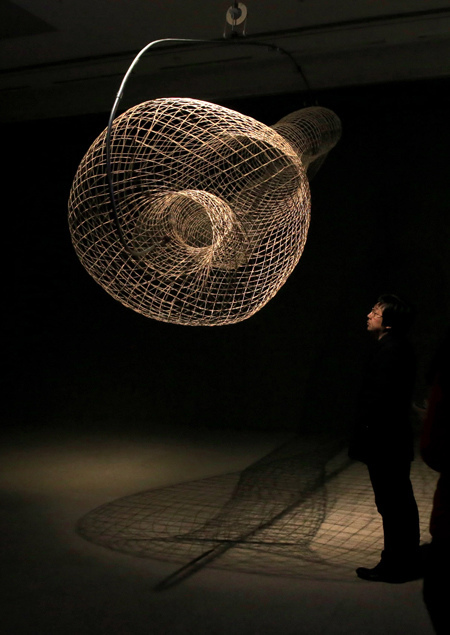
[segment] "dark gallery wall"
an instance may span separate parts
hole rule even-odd
[[[433,350],[450,320],[450,259],[448,247],[450,236],[448,157],[450,134],[448,81],[431,82],[344,90],[317,95],[318,104],[332,108],[342,119],[344,135],[312,183],[312,219],[304,255],[291,277],[273,300],[255,316],[237,325],[221,327],[183,327],[149,320],[116,303],[84,271],[71,245],[67,222],[67,201],[74,172],[90,144],[106,126],[108,114],[2,125],[1,130],[7,166],[3,171],[3,217],[6,260],[3,272],[4,310],[6,314],[5,343],[6,426],[38,427],[47,424],[74,428],[170,425],[300,429],[347,430],[366,341],[365,317],[380,292],[396,292],[410,299],[419,311],[412,337],[417,351],[419,366],[416,399],[421,401],[426,393],[425,372]],[[290,95],[225,103],[270,125],[303,105],[303,96]]]

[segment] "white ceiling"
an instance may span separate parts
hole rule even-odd
[[[188,45],[166,43],[152,47],[142,58],[127,84],[122,106],[161,96],[188,96],[216,101],[254,95],[266,95],[368,84],[445,77],[450,77],[450,0],[243,0],[248,12],[244,36],[240,25],[234,30],[242,36],[224,40],[227,11],[234,1],[230,0],[0,0],[0,120],[9,121],[109,111],[124,75],[135,55],[151,41],[164,38],[198,38],[219,41],[215,43]],[[276,45],[290,54],[292,59],[267,47],[248,45],[255,41]]]

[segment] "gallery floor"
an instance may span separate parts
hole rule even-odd
[[[164,430],[149,424],[145,428],[103,425],[95,431],[69,431],[62,425],[44,430],[12,430],[2,435],[0,478],[2,549],[2,614],[0,632],[5,635],[196,634],[282,634],[428,635],[433,632],[421,597],[421,580],[396,585],[361,581],[354,573],[355,566],[376,564],[382,545],[381,529],[364,465],[348,461],[345,449],[335,440],[322,436],[298,436],[284,432],[258,432],[227,430]],[[427,528],[436,476],[418,458],[413,465],[413,482],[421,516],[423,543],[430,539]]]

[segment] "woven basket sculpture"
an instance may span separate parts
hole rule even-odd
[[[118,220],[113,217],[107,177],[105,131],[95,141],[81,162],[75,177],[69,199],[69,224],[75,250],[87,271],[107,292],[124,305],[148,317],[167,322],[191,325],[220,325],[238,322],[251,316],[275,295],[299,261],[305,244],[310,218],[310,197],[308,179],[340,137],[340,121],[334,113],[324,108],[306,108],[290,115],[271,128],[251,118],[217,105],[190,99],[164,98],[137,105],[115,119],[111,129],[110,150],[112,177]],[[122,241],[117,226],[118,221],[122,229]]]

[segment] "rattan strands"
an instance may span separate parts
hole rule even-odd
[[[317,107],[300,110],[271,128],[251,118],[215,104],[184,98],[163,98],[139,104],[116,118],[111,129],[110,146],[112,177],[116,206],[125,244],[120,239],[116,221],[111,212],[111,200],[108,187],[105,141],[106,129],[94,142],[79,166],[71,190],[69,202],[69,226],[76,253],[89,274],[113,297],[126,306],[148,317],[167,322],[189,325],[223,325],[241,321],[251,316],[269,301],[284,283],[298,262],[304,249],[310,218],[310,194],[306,170],[317,167],[340,136],[340,122],[336,115],[327,109]]]

